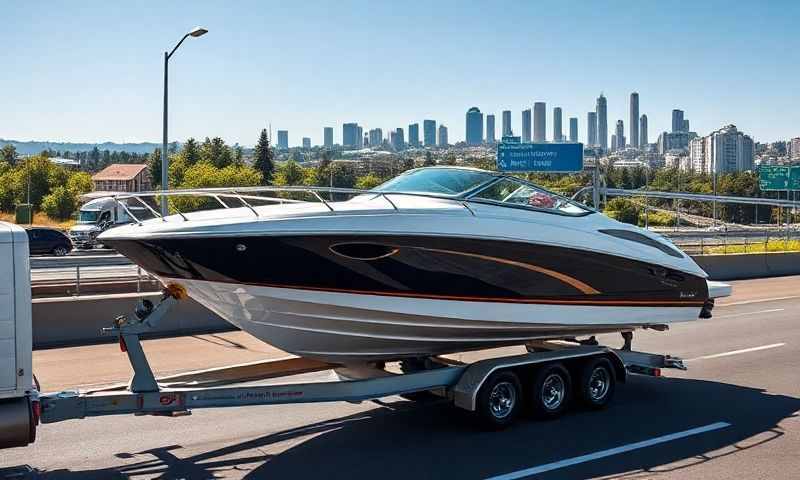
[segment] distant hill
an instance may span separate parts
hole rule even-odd
[[[101,151],[105,150],[131,153],[144,154],[153,152],[156,148],[160,148],[161,144],[145,142],[143,143],[113,143],[115,142],[91,143],[53,142],[43,141],[25,141],[9,140],[0,138],[0,149],[7,144],[13,145],[16,149],[18,154],[24,155],[37,154],[44,150],[79,152],[90,151],[96,147]]]

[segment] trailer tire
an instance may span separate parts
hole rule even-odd
[[[516,374],[510,371],[501,371],[490,375],[483,384],[478,392],[476,400],[476,414],[483,427],[492,430],[498,430],[509,426],[516,420],[522,401],[522,389],[520,381]]]
[[[612,364],[607,358],[602,357],[589,360],[581,369],[580,377],[578,386],[581,402],[586,406],[593,409],[601,409],[609,404],[615,392],[616,382],[616,374]]]
[[[561,363],[544,364],[537,369],[528,396],[528,401],[534,416],[543,419],[552,419],[561,415],[566,409],[571,399],[572,382],[569,372]]]

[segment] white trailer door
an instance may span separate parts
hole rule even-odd
[[[13,235],[10,227],[6,224],[0,223],[0,399],[7,393],[16,391],[17,385],[15,307],[14,283],[15,278],[14,273]]]

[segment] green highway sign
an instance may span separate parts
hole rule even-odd
[[[800,166],[794,166],[790,168],[789,183],[789,190],[800,190]]]
[[[791,189],[789,183],[790,172],[790,167],[786,166],[770,165],[762,165],[759,169],[759,183],[761,191],[783,191]],[[800,171],[796,173],[800,176]]]

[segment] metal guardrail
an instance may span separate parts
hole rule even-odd
[[[100,285],[105,286],[117,284],[128,284],[135,283],[136,293],[142,293],[145,285],[154,283],[158,281],[156,278],[139,266],[136,266],[136,271],[135,275],[125,275],[112,278],[104,277],[98,277],[84,274],[86,269],[94,267],[82,267],[76,264],[73,276],[53,279],[44,279],[32,280],[31,285],[34,289],[44,289],[56,287],[60,288],[64,288],[66,292],[71,292],[71,296],[79,298],[82,294],[82,288],[87,289]]]
[[[708,194],[697,194],[681,192],[668,192],[644,190],[612,189],[606,189],[607,195],[612,196],[647,197],[666,199],[689,200],[694,201],[759,205],[765,205],[795,208],[800,207],[800,201],[751,197],[724,196]]]

